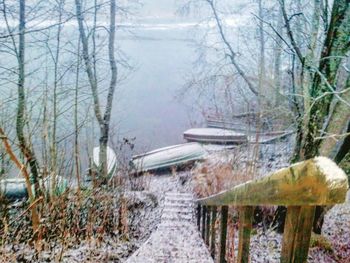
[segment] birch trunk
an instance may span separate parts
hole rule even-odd
[[[97,73],[95,67],[96,60],[95,47],[95,41],[93,38],[93,48],[92,63],[91,61],[88,46],[88,40],[85,32],[81,7],[81,4],[79,0],[75,0],[78,24],[79,26],[79,30],[82,46],[83,57],[87,74],[92,92],[95,116],[98,122],[100,130],[100,135],[99,142],[100,146],[99,159],[100,164],[99,169],[99,175],[100,179],[98,183],[107,184],[107,148],[109,137],[110,122],[114,95],[117,82],[117,66],[114,54],[115,50],[115,35],[116,27],[115,23],[116,13],[116,0],[110,0],[110,22],[109,29],[108,52],[109,61],[111,73],[111,78],[107,96],[105,111],[103,115],[102,114],[100,108],[101,107],[99,99],[97,80]],[[97,11],[95,7],[95,18],[96,20]]]
[[[75,167],[75,171],[78,187],[78,192],[80,188],[80,167],[79,146],[79,136],[78,115],[78,105],[79,87],[79,83],[80,63],[80,37],[78,40],[77,60],[76,75],[75,89],[74,106],[74,153]]]
[[[16,132],[19,143],[19,146],[21,151],[30,165],[31,175],[32,184],[34,184],[37,195],[40,195],[39,183],[38,178],[38,166],[34,151],[31,149],[30,145],[27,141],[24,134],[25,118],[25,105],[26,103],[24,86],[25,78],[25,23],[25,0],[20,0],[19,4],[20,4],[19,30],[18,56],[18,81],[17,85],[18,91],[18,102],[17,109],[16,128]]]
[[[281,37],[277,37],[274,50],[274,78],[275,90],[274,103],[277,107],[280,103],[281,83],[281,67],[282,49],[282,45],[283,45]],[[276,31],[277,29],[278,34],[282,35],[283,24],[281,8],[279,8],[277,16],[277,26]]]
[[[57,131],[58,107],[58,92],[57,94],[59,76],[58,75],[58,70],[60,54],[61,34],[62,24],[61,26],[62,20],[62,16],[63,2],[64,1],[60,0],[58,4],[59,13],[58,26],[56,38],[56,49],[54,59],[53,57],[54,63],[54,74],[53,97],[53,123],[52,127],[51,148],[50,150],[51,154],[51,192],[50,190],[52,196],[55,191],[57,172],[58,174],[57,163],[57,140],[56,135]]]

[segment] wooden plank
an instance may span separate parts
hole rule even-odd
[[[216,235],[216,231],[215,226],[217,215],[217,208],[218,207],[214,206],[212,208],[212,214],[211,231],[211,240],[210,249],[211,255],[215,260],[215,253]]]
[[[206,222],[205,224],[206,218],[206,210],[207,212],[206,206],[202,206],[202,227],[201,232],[203,240],[205,237],[205,230]]]
[[[284,263],[291,262],[295,240],[295,234],[297,230],[298,224],[298,220],[300,212],[301,207],[299,206],[289,206],[287,209],[287,213],[285,221],[284,231],[282,244],[281,259],[281,263]]]
[[[238,255],[237,262],[244,263],[248,263],[249,261],[250,236],[251,235],[254,207],[250,206],[246,206],[248,207],[241,207],[239,213],[239,236]]]
[[[302,263],[307,261],[307,257],[309,248],[310,241],[313,222],[315,211],[315,206],[289,206],[287,209],[287,213],[282,244],[281,263]]]
[[[347,175],[332,161],[325,157],[317,157],[312,159],[291,165],[291,166],[275,172],[261,179],[247,182],[234,187],[232,189],[204,198],[197,200],[204,205],[228,205],[245,206],[268,205],[295,205],[299,206],[308,205],[326,205],[342,203],[346,200],[346,194],[348,187]]]
[[[202,205],[198,204],[197,209],[197,223],[198,231],[200,231],[200,226],[201,212],[201,206]]]
[[[209,242],[210,232],[210,228],[211,230],[210,226],[211,220],[210,222],[211,211],[211,207],[207,207],[206,220],[206,226],[205,239],[205,243],[209,248]]]
[[[308,253],[309,249],[312,230],[316,206],[302,206],[301,209],[299,219],[299,226],[298,230],[299,230],[296,237],[296,241],[294,249],[295,253],[294,262],[306,262],[307,260]]]
[[[219,262],[222,263],[226,263],[226,258],[225,260],[226,252],[226,247],[227,229],[228,210],[228,206],[222,206],[221,209],[220,228],[220,234],[219,253]]]

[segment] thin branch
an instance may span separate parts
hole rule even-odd
[[[290,50],[293,50],[291,46],[289,44],[281,35],[273,26],[271,23],[264,20],[258,16],[252,13],[253,16],[262,22],[268,25],[274,32],[287,46]]]
[[[304,64],[304,57],[302,54],[300,49],[297,44],[295,40],[294,35],[291,29],[290,22],[289,24],[290,18],[288,18],[285,7],[285,1],[283,0],[279,0],[279,2],[281,6],[282,14],[285,22],[286,30],[287,28],[287,33],[289,37],[294,50],[298,57],[302,65]]]
[[[236,53],[233,49],[233,48],[227,39],[224,32],[222,24],[216,9],[212,0],[206,0],[210,6],[212,11],[222,40],[226,46],[230,53],[226,55],[230,58],[231,62],[234,66],[240,75],[246,83],[251,91],[253,93],[257,96],[259,95],[258,91],[256,89],[253,84],[248,78],[235,59],[236,55]]]
[[[319,74],[319,75],[324,82],[325,82],[326,86],[330,89],[332,95],[333,93],[339,100],[340,101],[344,103],[348,106],[350,107],[350,103],[345,100],[338,95],[345,92],[349,89],[346,89],[339,92],[335,91],[331,84],[329,83],[327,79],[318,69],[319,68],[314,68],[317,74]]]

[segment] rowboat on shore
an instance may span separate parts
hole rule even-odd
[[[175,145],[158,149],[142,154],[133,156],[131,161],[131,165],[136,173],[168,169],[174,167],[180,167],[196,161],[201,160],[205,158],[207,154],[206,150],[198,143],[186,143],[184,144]]]
[[[247,139],[249,143],[253,143],[266,144],[273,143],[279,140],[284,139],[296,132],[291,130],[274,130],[258,129],[254,126],[246,124],[247,123],[240,121],[239,123],[236,119],[236,122],[232,121],[223,120],[215,118],[207,118],[206,120],[208,128],[215,128],[231,130],[237,132],[247,134]]]
[[[240,144],[247,143],[247,137],[245,134],[234,131],[233,130],[217,128],[194,128],[188,130],[184,132],[184,139],[185,139],[190,142],[212,143],[219,144]]]
[[[109,177],[111,177],[113,176],[115,171],[116,171],[117,165],[117,158],[116,154],[113,149],[111,149],[108,145],[106,150],[107,158],[107,170]],[[94,165],[98,168],[100,165],[99,155],[100,153],[100,147],[95,147],[93,150],[93,159]]]
[[[214,118],[208,118],[206,119],[207,127],[210,128],[228,129],[233,130],[239,132],[246,132],[249,128],[251,129],[253,128],[248,127],[240,121],[241,122],[235,121],[237,122],[232,121],[228,121]],[[254,130],[255,132],[255,129]]]
[[[274,143],[277,141],[284,140],[296,132],[292,130],[287,130],[285,131],[278,131],[261,133],[253,135],[248,136],[248,139],[249,143],[256,144],[269,144]]]
[[[9,200],[17,200],[25,198],[28,198],[28,194],[25,179],[23,178],[9,178],[0,180],[0,195],[4,197]],[[58,195],[62,194],[68,187],[67,180],[61,176],[56,176],[55,181],[55,194]],[[51,188],[51,178],[52,177],[48,176],[38,183],[43,186],[44,186],[46,193],[49,193]],[[34,194],[35,192],[34,185],[32,185],[32,190]]]

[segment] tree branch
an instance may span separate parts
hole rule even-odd
[[[240,66],[236,61],[235,58],[236,54],[233,49],[233,48],[227,39],[223,30],[222,24],[220,19],[217,13],[216,9],[212,0],[206,0],[210,6],[214,16],[217,26],[218,27],[220,36],[222,40],[226,46],[229,52],[227,55],[230,59],[231,62],[234,66],[240,75],[246,83],[251,92],[258,96],[259,94],[252,82],[250,81]]]
[[[302,65],[304,64],[304,57],[302,54],[300,49],[297,44],[295,40],[294,35],[291,29],[290,23],[289,23],[291,18],[288,18],[285,7],[285,1],[283,0],[279,0],[279,2],[281,6],[282,14],[285,22],[286,30],[287,28],[287,33],[290,39],[291,43],[291,44],[296,54]]]

